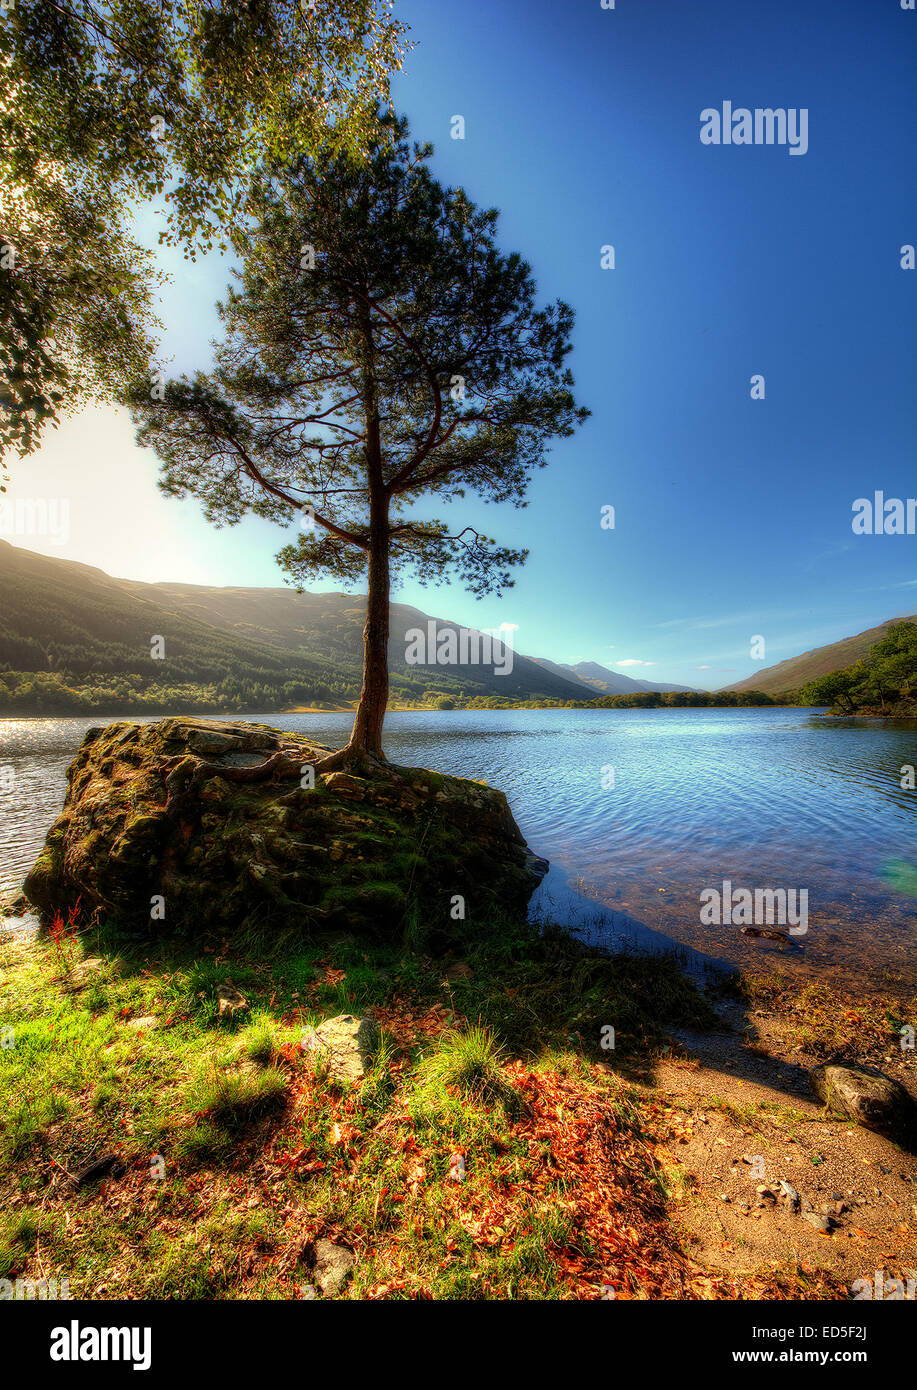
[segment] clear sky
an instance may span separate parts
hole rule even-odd
[[[415,43],[394,93],[417,138],[434,141],[436,175],[501,213],[501,242],[531,261],[543,299],[562,297],[574,305],[576,394],[594,412],[584,430],[554,448],[523,512],[466,500],[455,516],[475,521],[502,542],[530,547],[530,560],[504,599],[477,602],[457,588],[403,587],[394,597],[475,627],[517,624],[516,649],[558,661],[594,660],[639,677],[716,688],[806,649],[917,609],[916,536],[852,534],[852,503],[878,490],[899,499],[917,494],[917,272],[901,269],[900,247],[917,241],[917,14],[894,0],[619,0],[611,11],[596,0],[401,0]],[[39,455],[15,469],[12,496],[68,497],[71,533],[65,546],[35,536],[8,539],[136,579],[267,585],[283,582],[273,560],[283,534],[261,521],[214,532],[194,504],[162,499],[155,490],[156,459],[136,449],[127,417],[101,409],[66,422]],[[193,266],[173,254],[162,305],[172,372],[205,368],[228,267],[215,256]],[[701,111],[741,106],[808,111],[808,150],[794,156],[787,145],[703,145]],[[465,140],[449,137],[456,114],[465,117]],[[764,375],[764,400],[750,399],[755,374]],[[615,530],[599,525],[605,505],[615,507]],[[749,656],[754,636],[765,638],[764,660]],[[614,246],[615,269],[600,266],[605,245]]]

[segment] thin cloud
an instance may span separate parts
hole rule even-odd
[[[674,619],[651,625],[655,628],[682,628],[687,631],[714,629],[743,623],[757,625],[764,621],[780,620],[811,613],[811,609],[779,610],[757,609],[752,611],[714,618],[691,619],[687,618]]]

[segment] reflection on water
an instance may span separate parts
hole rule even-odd
[[[705,954],[747,965],[774,958],[780,947],[742,938],[735,927],[699,925],[699,894],[728,880],[736,886],[809,889],[809,928],[802,951],[780,956],[787,964],[879,981],[884,971],[914,973],[917,932],[917,791],[902,789],[901,766],[917,763],[917,723],[910,721],[834,720],[803,710],[691,710],[402,712],[389,715],[385,730],[390,759],[484,780],[505,790],[531,847],[552,861],[552,869],[534,904],[535,911],[585,915],[583,929],[595,937],[617,931],[617,923],[638,923]],[[93,719],[0,720],[0,764],[13,771],[13,788],[0,793],[0,891],[21,882],[63,800],[65,769]],[[340,744],[350,727],[348,714],[256,715],[250,717],[311,734],[319,743]],[[568,896],[573,889],[592,901],[592,909]],[[603,918],[601,905],[617,915]]]

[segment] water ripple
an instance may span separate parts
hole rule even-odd
[[[651,926],[696,918],[698,889],[729,877],[735,884],[805,886],[831,922],[865,902],[887,938],[906,941],[912,959],[917,930],[908,873],[917,861],[917,792],[901,787],[901,766],[917,763],[917,724],[900,721],[836,721],[798,710],[403,712],[390,715],[385,728],[390,759],[484,780],[505,790],[528,842],[559,870],[604,901],[639,909]],[[64,799],[64,772],[92,719],[0,720],[0,890],[19,885]],[[311,735],[321,743],[341,743],[350,727],[350,715],[251,715]],[[874,930],[869,954],[882,957]]]

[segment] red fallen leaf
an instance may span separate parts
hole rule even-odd
[[[415,1161],[411,1166],[406,1176],[406,1180],[408,1188],[412,1195],[416,1196],[426,1179],[426,1169],[424,1163],[420,1161]]]
[[[373,1300],[387,1297],[390,1292],[401,1290],[406,1286],[407,1281],[403,1279],[393,1281],[389,1283],[373,1286],[364,1294],[365,1298]]]
[[[309,1148],[302,1148],[294,1153],[277,1155],[274,1161],[285,1168],[294,1169],[301,1173],[310,1173],[324,1170],[326,1166],[324,1161],[316,1159],[309,1162],[303,1162],[313,1150]]]

